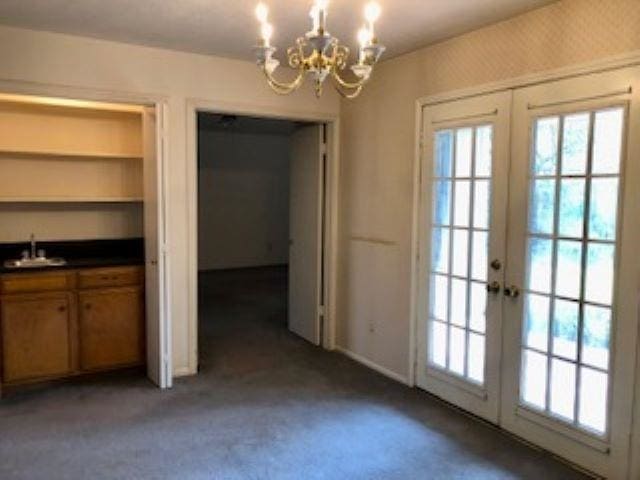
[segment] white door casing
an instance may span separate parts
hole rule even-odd
[[[423,108],[423,145],[422,152],[418,282],[416,381],[418,386],[458,406],[494,423],[498,422],[502,321],[502,292],[488,292],[487,287],[492,284],[502,288],[505,257],[505,226],[511,92],[503,92]],[[443,168],[442,145],[446,147],[450,165]],[[445,197],[445,213],[440,208],[439,204]],[[446,297],[446,304],[438,305]]]
[[[324,201],[324,158],[325,154],[323,125],[315,124],[301,127],[292,134],[290,165],[290,201],[289,296],[288,322],[290,331],[318,346],[321,338],[320,325],[321,307],[322,237],[323,233],[322,216]]]
[[[144,182],[144,222],[145,244],[146,344],[148,377],[161,388],[169,388],[172,384],[172,376],[170,356],[170,333],[167,316],[170,311],[170,299],[168,285],[167,236],[165,219],[166,211],[166,178],[163,152],[164,148],[165,108],[161,103],[153,107],[145,107],[143,112]]]

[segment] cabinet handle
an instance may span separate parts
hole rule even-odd
[[[59,312],[65,312],[67,310],[65,306],[59,306],[58,309]]]
[[[85,304],[85,308],[86,310],[90,310],[92,306],[90,305],[92,304],[89,303]]]

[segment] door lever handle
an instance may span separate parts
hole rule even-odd
[[[499,282],[495,281],[491,282],[486,285],[487,292],[496,295],[500,293],[501,287]]]
[[[515,298],[519,297],[520,293],[520,291],[518,287],[513,285],[509,286],[504,288],[504,295],[511,298]]]

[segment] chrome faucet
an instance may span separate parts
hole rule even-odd
[[[36,246],[35,235],[32,233],[30,236],[31,255],[30,257],[31,259],[35,259],[36,257]]]

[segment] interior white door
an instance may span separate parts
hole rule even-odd
[[[501,290],[505,257],[506,176],[508,164],[510,92],[503,92],[428,107],[424,109],[419,247],[419,283],[417,330],[417,355],[416,382],[418,386],[458,406],[494,423],[498,422],[502,320],[502,299]]]
[[[148,377],[161,388],[171,388],[172,378],[170,356],[170,335],[167,318],[169,310],[168,269],[166,242],[167,241],[165,215],[166,209],[166,190],[165,185],[163,145],[164,108],[160,104],[155,107],[146,107],[143,112],[144,182],[144,210],[146,305],[146,345]]]
[[[290,166],[290,220],[289,281],[288,323],[290,331],[318,346],[321,338],[320,329],[322,227],[324,156],[323,125],[308,125],[300,128],[293,133],[292,138]]]
[[[516,90],[513,101],[512,148],[509,211],[509,243],[507,283],[513,296],[505,301],[503,393],[502,424],[510,431],[612,480],[630,478],[628,469],[638,324],[638,271],[640,264],[637,248],[640,243],[640,191],[636,185],[640,174],[639,150],[640,136],[640,68],[590,75]]]

